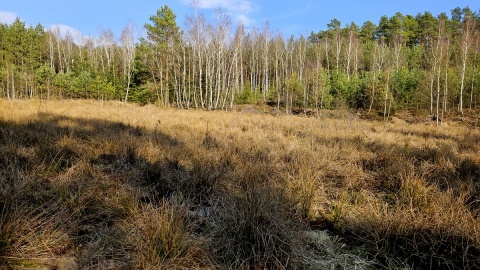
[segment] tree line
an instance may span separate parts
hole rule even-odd
[[[261,28],[248,29],[240,23],[233,25],[228,15],[219,11],[214,22],[209,22],[197,9],[187,17],[186,26],[182,29],[177,25],[175,13],[167,6],[162,6],[145,25],[146,37],[136,40],[134,27],[128,24],[117,38],[111,30],[101,30],[98,37],[75,37],[70,33],[62,34],[59,28],[45,30],[41,24],[27,27],[19,18],[10,24],[0,24],[0,97],[10,99],[41,98],[78,98],[128,101],[198,109],[231,109],[237,104],[268,103],[290,113],[336,108],[350,108],[381,112],[385,117],[400,109],[426,110],[435,115],[476,109],[480,101],[480,56],[480,12],[474,12],[467,7],[452,9],[449,17],[446,13],[435,16],[427,11],[414,16],[397,13],[392,17],[382,16],[377,24],[367,20],[361,27],[353,22],[344,25],[337,19],[331,20],[326,29],[306,36],[285,38],[281,33],[271,31],[268,22]]]

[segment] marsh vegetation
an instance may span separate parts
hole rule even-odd
[[[82,101],[0,100],[0,268],[45,267],[51,269],[326,269],[424,269],[428,268],[471,269],[480,267],[480,131],[461,122],[443,122],[440,127],[432,120],[411,122],[396,118],[388,120],[365,120],[347,111],[323,111],[316,117],[259,113],[181,110],[112,102]]]

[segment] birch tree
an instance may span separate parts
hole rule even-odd
[[[336,71],[338,74],[339,70],[340,54],[341,54],[343,42],[341,32],[341,23],[338,19],[333,19],[327,26],[329,30],[332,35],[332,39],[334,46],[334,52],[336,64]]]
[[[124,103],[127,103],[130,88],[131,80],[133,69],[133,62],[135,58],[134,30],[132,25],[128,24],[123,30],[121,36],[121,41],[122,45],[121,49],[123,58],[123,74],[125,79],[126,85],[126,91],[124,101]]]
[[[475,20],[474,16],[469,9],[463,9],[464,18],[462,26],[461,50],[461,59],[462,65],[461,80],[459,102],[458,108],[459,112],[463,115],[463,94],[464,90],[466,69],[467,65],[468,55],[471,45],[471,41],[474,28]]]

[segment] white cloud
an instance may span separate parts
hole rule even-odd
[[[247,14],[253,11],[253,5],[250,1],[246,0],[199,0],[199,7],[205,9],[214,9],[220,7],[230,11],[243,14]]]
[[[9,24],[13,23],[17,17],[19,17],[16,13],[8,11],[0,11],[0,23]]]
[[[55,35],[59,35],[63,38],[65,38],[68,34],[73,39],[74,43],[78,44],[79,45],[84,45],[89,39],[93,38],[85,35],[79,30],[67,25],[59,24],[53,24],[55,25],[51,25],[46,29],[49,31],[55,34]],[[91,40],[96,44],[97,43],[95,39]]]
[[[254,20],[243,14],[237,14],[236,17],[236,21],[241,23],[245,26],[249,26],[254,24],[255,22]]]
[[[254,24],[254,20],[250,18],[250,14],[259,8],[249,0],[182,0],[184,4],[191,5],[197,4],[197,7],[201,9],[215,9],[220,8],[227,12],[233,18],[247,26]]]

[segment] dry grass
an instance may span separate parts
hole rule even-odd
[[[345,111],[324,112],[317,118],[224,112],[191,111],[90,101],[0,101],[0,259],[0,268],[44,267],[54,269],[193,269],[287,269],[310,268],[316,269],[433,268],[463,269],[480,267],[480,131],[452,122],[439,127],[429,122],[409,124],[399,119],[389,122],[365,121]]]

